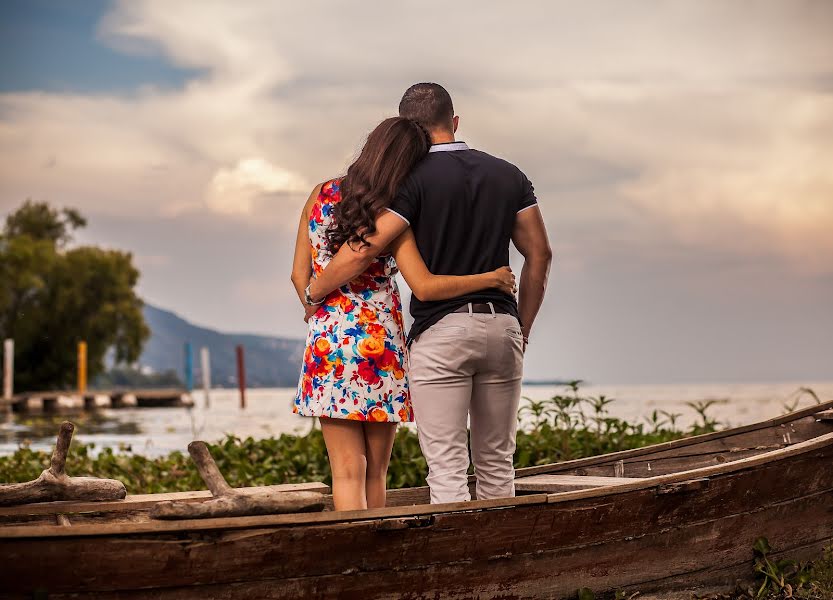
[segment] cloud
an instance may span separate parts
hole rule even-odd
[[[525,4],[423,1],[418,10],[388,3],[247,2],[126,0],[114,2],[100,21],[98,39],[122,52],[149,55],[187,69],[188,77],[179,87],[148,87],[105,94],[22,92],[0,94],[0,209],[9,209],[28,196],[78,206],[93,219],[173,223],[165,232],[197,232],[165,243],[171,265],[146,264],[147,286],[173,299],[174,276],[185,254],[212,254],[217,243],[232,246],[273,237],[269,265],[289,265],[297,214],[313,184],[342,173],[375,122],[394,113],[401,92],[414,81],[437,80],[448,85],[462,119],[461,136],[475,146],[515,161],[534,181],[561,262],[573,276],[598,268],[627,270],[633,264],[651,263],[657,272],[672,272],[668,256],[702,257],[703,271],[717,263],[784,268],[814,277],[829,277],[833,261],[833,182],[829,167],[833,149],[833,46],[828,42],[833,5],[825,1],[787,2],[700,2],[532,1]],[[264,263],[239,257],[232,265],[189,263],[192,278],[203,268],[208,289],[219,279],[239,292],[262,280]],[[293,302],[263,288],[257,293],[227,293],[239,310],[212,308],[239,329],[254,329],[256,323],[280,323],[271,311],[246,296]],[[159,226],[136,238],[138,255],[155,256]],[[450,27],[446,36],[436,31],[438,13]],[[194,301],[180,309],[207,310]]]
[[[262,158],[248,158],[240,160],[233,168],[220,168],[211,180],[207,194],[206,201],[208,208],[221,214],[250,214],[253,210],[256,201],[264,195],[302,193],[309,190],[310,186],[302,177],[283,168],[272,164]]]
[[[371,3],[359,7],[315,2],[298,5],[268,2],[232,3],[116,1],[99,24],[99,38],[123,52],[150,54],[197,72],[177,90],[146,87],[133,93],[97,95],[26,93],[0,95],[0,149],[3,204],[28,195],[71,200],[91,211],[130,215],[152,213],[169,219],[207,209],[222,215],[235,214],[252,228],[278,222],[282,206],[297,211],[310,184],[341,173],[366,132],[380,118],[392,113],[400,91],[416,78],[447,81],[463,118],[463,134],[493,151],[518,160],[544,192],[562,190],[565,178],[602,188],[619,203],[595,207],[594,220],[610,215],[624,221],[640,219],[646,213],[669,224],[666,233],[692,244],[721,244],[710,224],[719,219],[724,229],[773,237],[785,255],[799,260],[816,253],[816,227],[832,225],[826,164],[833,145],[831,132],[830,72],[833,56],[822,27],[833,11],[824,1],[795,7],[776,2],[760,2],[752,16],[741,1],[712,5],[684,1],[624,7],[616,2],[530,2],[519,21],[516,7],[497,4],[475,10],[465,3],[454,7],[428,2],[406,20],[385,20]],[[432,6],[467,24],[449,37],[416,44],[432,24]],[[605,181],[609,169],[628,174],[628,181]],[[833,252],[821,241],[825,259]],[[490,35],[500,22],[502,36]],[[571,170],[582,162],[585,174]]]

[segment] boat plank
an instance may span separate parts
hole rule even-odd
[[[8,516],[62,513],[135,511],[141,509],[150,507],[162,501],[176,501],[195,502],[207,500],[212,498],[211,492],[207,490],[197,490],[197,491],[128,495],[123,500],[87,502],[69,501],[47,502],[8,507],[0,507],[0,518]],[[251,494],[266,489],[276,492],[309,491],[324,493],[330,493],[330,487],[320,482],[311,482],[239,488],[234,488],[245,494]]]
[[[417,516],[444,513],[480,511],[494,509],[502,509],[531,504],[545,504],[548,499],[546,493],[512,498],[452,503],[437,505],[420,505],[349,511],[334,511],[319,513],[308,513],[239,517],[233,517],[187,520],[171,522],[155,521],[133,524],[121,524],[110,526],[105,524],[81,525],[73,529],[73,535],[88,535],[92,536],[130,534],[136,533],[175,532],[198,530],[221,530],[231,528],[248,528],[268,526],[283,526],[303,524],[323,524],[358,521],[370,521],[381,518]],[[0,529],[0,538],[19,538],[63,535],[64,530],[55,526],[29,527],[6,526]]]
[[[134,533],[239,528],[280,525],[317,524],[446,513],[478,511],[492,509],[502,509],[540,502],[540,494],[511,498],[432,505],[401,506],[359,511],[333,511],[329,512],[190,520],[173,522],[122,523],[114,525],[79,525],[72,529],[71,535],[117,535]],[[768,453],[720,465],[648,478],[617,486],[565,492],[548,495],[548,502],[563,502],[589,497],[598,499],[610,494],[683,482],[692,479],[705,478],[747,470],[827,448],[833,447],[833,432],[812,440]],[[46,526],[6,526],[0,529],[0,538],[48,537],[70,535],[64,527]]]
[[[564,596],[585,585],[600,593],[614,586],[635,586],[673,575],[695,574],[713,564],[741,564],[751,560],[751,547],[756,535],[766,534],[774,546],[785,551],[811,541],[833,540],[833,508],[824,500],[830,492],[831,488],[764,507],[692,522],[679,519],[680,513],[695,514],[716,490],[710,489],[675,504],[678,514],[659,519],[670,506],[658,507],[645,489],[621,498],[604,515],[597,515],[586,501],[554,511],[552,505],[530,505],[518,509],[437,515],[435,523],[425,528],[385,529],[366,522],[307,527],[302,530],[271,529],[189,536],[101,538],[98,552],[121,559],[115,563],[109,561],[107,578],[91,564],[90,546],[77,537],[51,541],[41,564],[23,565],[12,586],[44,572],[69,551],[79,558],[74,565],[64,565],[92,592],[166,587],[173,572],[185,583],[226,585],[232,599],[247,596],[234,594],[235,584],[249,577],[282,580],[274,589],[277,598],[308,597],[351,597],[364,591],[365,597],[386,598],[407,589],[410,597],[463,598],[477,591],[480,598],[507,597],[507,582],[511,581],[513,597]],[[0,541],[0,553],[32,553],[35,540]],[[610,533],[600,553],[599,533]],[[63,591],[56,581],[49,593]],[[144,577],[134,568],[142,560]],[[366,550],[356,555],[356,546]]]
[[[547,474],[541,474],[520,478],[515,481],[516,491],[537,491],[556,492],[621,485],[642,480],[635,478],[590,476]]]
[[[761,447],[749,448],[734,448],[726,452],[720,452],[666,457],[657,458],[651,455],[622,462],[622,471],[628,478],[645,478],[671,474],[683,471],[724,464],[745,458],[761,455],[765,452],[780,449],[786,446],[774,446],[766,449]],[[567,473],[583,476],[612,476],[615,472],[615,464],[602,464],[593,466],[573,469]],[[562,474],[562,470],[553,474]]]
[[[765,429],[778,427],[809,418],[815,421],[814,415],[827,410],[833,410],[833,400],[822,404],[812,406],[768,420],[731,429],[693,436],[649,446],[556,463],[518,469],[515,475],[519,477],[556,471],[565,471],[577,468],[609,463],[632,458],[658,454],[666,450],[675,450],[700,445],[704,443],[725,438],[737,439],[743,434]],[[831,431],[825,428],[824,433]]]

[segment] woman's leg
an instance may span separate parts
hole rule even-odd
[[[366,496],[368,508],[381,508],[385,506],[386,498],[386,477],[397,427],[397,423],[367,423],[363,426],[366,445],[367,468],[366,473]]]
[[[320,420],[331,467],[334,510],[358,510],[367,508],[367,500],[365,488],[367,465],[365,438],[362,426],[362,422],[335,418],[321,418]]]

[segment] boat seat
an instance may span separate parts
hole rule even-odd
[[[559,475],[553,474],[543,474],[524,477],[515,480],[516,491],[523,492],[561,492],[621,485],[642,480],[643,478],[613,477],[599,476]]]

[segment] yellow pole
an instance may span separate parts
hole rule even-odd
[[[78,371],[77,375],[78,385],[78,392],[83,395],[86,391],[87,385],[87,345],[85,341],[80,341],[78,344]]]

